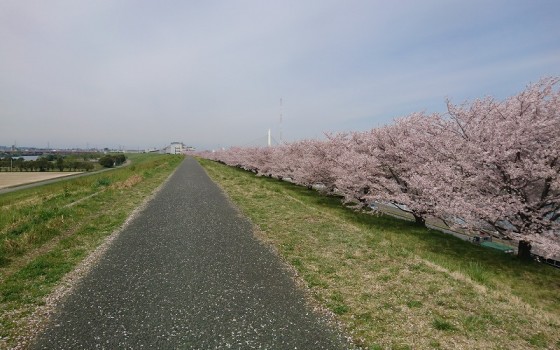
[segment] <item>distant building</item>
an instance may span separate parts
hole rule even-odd
[[[171,144],[163,149],[161,153],[170,154],[183,154],[187,151],[187,147],[184,143],[180,142],[172,142]]]

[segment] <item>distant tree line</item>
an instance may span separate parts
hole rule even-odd
[[[16,158],[12,158],[9,156],[0,157],[0,171],[20,171],[33,172],[38,171],[42,172],[49,171],[90,171],[95,168],[94,161],[98,158],[98,154],[76,154],[63,156],[63,155],[50,154],[41,156],[35,160],[26,160],[22,157]],[[106,168],[122,165],[126,160],[125,154],[106,154],[97,160],[100,165]]]
[[[47,157],[41,157],[36,160],[25,160],[21,157],[16,159],[12,159],[9,157],[0,158],[0,169],[7,171],[22,171],[31,172],[38,171],[42,172],[59,170],[57,171],[89,171],[94,169],[95,167],[93,163],[89,161],[81,161],[74,158],[66,159],[61,156],[58,156],[51,160]]]

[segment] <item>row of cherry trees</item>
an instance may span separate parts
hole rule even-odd
[[[295,183],[307,186],[322,184],[327,191],[343,195],[346,201],[366,204],[373,201],[393,203],[412,213],[418,223],[424,223],[427,217],[437,217],[452,225],[458,225],[474,230],[490,226],[499,236],[534,245],[544,257],[560,254],[560,107],[559,78],[545,78],[517,95],[502,101],[490,97],[458,105],[447,102],[447,114],[435,114],[415,113],[397,120],[393,124],[363,132],[328,134],[325,140],[304,140],[276,147],[260,148],[232,148],[222,151],[200,154],[205,157],[271,177],[289,178]]]

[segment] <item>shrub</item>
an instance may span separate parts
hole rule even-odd
[[[99,159],[99,164],[103,166],[103,167],[110,168],[114,166],[115,162],[112,156],[111,155],[107,155],[102,157]]]

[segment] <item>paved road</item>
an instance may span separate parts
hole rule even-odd
[[[162,349],[347,349],[351,346],[320,317],[313,313],[305,303],[303,293],[295,285],[279,259],[253,237],[250,223],[239,214],[193,158],[187,158],[167,183],[141,214],[118,236],[104,256],[57,311],[46,331],[41,334],[32,349],[91,349],[95,348],[118,349],[133,348]]]

